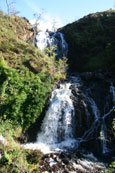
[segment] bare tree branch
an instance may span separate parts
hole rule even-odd
[[[14,7],[14,4],[17,2],[15,0],[9,1],[11,0],[4,0],[6,1],[7,11],[8,15],[12,14],[10,15],[16,15],[17,13],[17,12]],[[18,13],[19,13],[19,12],[18,11]]]
[[[41,13],[34,13],[33,15],[35,19],[35,23],[33,25],[34,34],[33,39],[33,43],[35,46],[35,40],[36,36],[39,31],[38,32],[38,28],[40,21],[40,20],[44,11],[43,12],[43,9]]]
[[[9,5],[8,0],[5,0],[6,2],[8,15],[9,15],[9,10],[10,12],[9,8]]]

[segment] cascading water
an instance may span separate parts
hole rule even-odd
[[[93,97],[92,91],[92,87],[94,91],[97,86],[94,81],[93,86],[85,86],[85,84],[81,78],[80,74],[68,77],[69,81],[58,86],[52,93],[50,101],[49,107],[43,120],[40,132],[38,132],[36,142],[32,143],[24,144],[24,148],[39,149],[44,153],[49,153],[63,151],[75,151],[85,147],[87,151],[87,141],[88,143],[88,148],[92,149],[88,152],[93,152],[95,149],[97,153],[98,148],[100,148],[99,151],[102,155],[107,153],[111,150],[109,146],[111,142],[108,141],[107,119],[111,119],[111,114],[112,116],[115,108],[114,103],[115,105],[115,88],[111,82],[110,87],[107,92],[108,92],[108,96],[102,96],[105,100],[104,104],[101,110],[98,103],[99,99]],[[58,57],[62,57],[67,55],[68,50],[68,46],[66,42],[62,33],[58,32],[41,31],[37,34],[36,39],[36,46],[43,50],[47,47],[49,47],[52,45],[57,45],[57,51]],[[90,171],[96,172],[93,170],[94,165],[91,161],[92,166],[90,167]],[[106,97],[111,100],[111,104],[108,103],[108,99],[106,102]],[[84,163],[80,160],[81,165],[87,163],[87,161]],[[79,165],[75,165],[78,170]],[[96,147],[92,147],[95,143]],[[99,98],[102,95],[98,95]],[[102,92],[102,89],[99,90]],[[102,84],[103,86],[103,81]]]
[[[79,123],[78,127],[79,126],[82,130],[83,128],[82,120],[83,116],[79,117],[81,118],[80,123],[79,122],[75,121],[75,109],[72,98],[73,96],[71,86],[75,85],[77,89],[76,92],[79,93],[80,87],[81,89],[83,85],[81,81],[80,77],[70,77],[70,81],[60,85],[60,87],[56,89],[52,92],[52,94],[49,107],[47,111],[41,127],[41,131],[39,132],[37,136],[37,140],[34,144],[30,143],[25,145],[26,148],[40,149],[43,151],[42,152],[46,153],[58,150],[73,149],[77,149],[80,145],[80,143],[85,142],[92,140],[97,140],[95,139],[100,138],[102,147],[102,153],[104,154],[108,152],[109,152],[109,150],[107,146],[107,127],[105,121],[107,117],[109,117],[114,110],[115,106],[112,107],[108,112],[103,115],[101,115],[101,113],[98,108],[94,100],[87,94],[89,93],[82,93],[83,98],[84,100],[82,103],[85,111],[86,123],[89,124],[87,128],[84,131],[79,137],[75,138],[74,133],[74,124],[75,124]],[[112,92],[112,96],[114,99],[114,92],[110,90],[111,94]],[[89,122],[92,116],[92,119],[90,123]]]
[[[107,146],[108,137],[107,134],[107,128],[106,121],[105,123],[106,118],[110,116],[113,111],[114,113],[115,107],[114,105],[112,108],[108,111],[110,112],[108,112],[103,115],[102,116],[94,100],[90,97],[89,97],[87,93],[85,94],[83,94],[85,98],[86,99],[88,104],[90,104],[90,108],[91,107],[94,118],[94,120],[91,125],[91,127],[87,130],[85,132],[82,137],[82,141],[92,140],[93,139],[97,137],[98,138],[100,134],[100,136],[102,147],[102,154],[105,154],[109,152],[110,151],[108,147]],[[112,86],[114,85],[110,85],[110,93],[112,93],[113,106],[115,102],[114,103],[115,95],[115,87]],[[85,110],[86,116],[89,116],[89,113],[87,109],[87,104]],[[100,133],[99,131],[98,129],[100,129]],[[96,133],[96,137],[95,135]]]
[[[50,48],[48,47],[55,45],[56,47],[56,51],[58,59],[59,58],[66,57],[67,55],[68,49],[68,45],[64,38],[64,35],[60,32],[52,32],[47,30],[45,31],[40,31],[36,36],[36,40],[35,45],[43,51],[46,49],[44,48]]]
[[[74,114],[74,109],[72,101],[70,97],[71,97],[71,91],[69,88],[71,84],[67,83],[67,84],[60,85],[60,88],[53,91],[49,107],[43,122],[41,130],[41,133],[38,134],[37,140],[38,142],[40,141],[44,143],[45,140],[45,143],[51,145],[52,149],[53,147],[55,148],[59,146],[59,148],[64,147],[71,147],[73,140],[73,132],[72,121]]]
[[[113,98],[113,102],[115,105],[115,86],[113,86],[112,82],[110,88],[110,93],[112,93],[112,98],[113,96],[112,100]]]
[[[71,95],[72,95],[70,87],[71,85],[70,83],[60,84],[60,88],[56,89],[52,92],[52,96],[50,100],[50,104],[45,116],[41,129],[41,131],[42,132],[38,133],[37,140],[35,144],[26,144],[25,148],[35,148],[40,149],[44,152],[50,152],[50,150],[56,150],[60,149],[69,148],[69,149],[74,147],[76,141],[73,137],[73,128],[72,123],[74,116],[74,109],[73,104],[71,99]]]

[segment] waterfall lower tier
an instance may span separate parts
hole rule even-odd
[[[75,150],[93,152],[96,156],[100,155],[101,156],[106,155],[113,152],[114,154],[114,139],[111,133],[112,133],[111,129],[112,121],[114,117],[114,108],[115,110],[114,101],[114,87],[109,83],[106,87],[105,91],[103,93],[103,82],[94,82],[92,86],[87,84],[82,80],[80,76],[69,76],[69,82],[62,84],[55,89],[52,93],[49,106],[41,126],[41,130],[38,133],[37,138],[35,143],[29,143],[24,145],[26,148],[39,149],[44,153],[47,153],[61,151],[77,151]],[[94,95],[94,89],[99,91],[100,95]],[[100,104],[102,100],[102,104]],[[103,101],[102,99],[103,96]]]
[[[70,87],[71,85],[70,83],[60,84],[60,88],[56,89],[52,92],[52,96],[50,100],[50,104],[45,116],[41,129],[41,132],[38,133],[37,140],[35,144],[26,144],[27,149],[29,147],[40,149],[45,153],[50,152],[50,150],[59,150],[63,149],[63,150],[68,148],[69,149],[75,147],[76,140],[73,136],[73,120],[75,115],[73,103],[71,97],[72,95]]]

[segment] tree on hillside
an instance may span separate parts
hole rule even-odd
[[[56,28],[57,23],[54,19],[53,21],[52,25],[53,23],[52,28],[53,32],[56,32],[57,28],[57,26]]]
[[[42,16],[43,12],[43,9],[42,12],[39,13],[35,13],[33,14],[35,21],[33,25],[34,36],[33,37],[33,44],[35,44],[35,39],[38,32],[40,32],[39,28],[38,27],[40,23],[40,20]]]
[[[14,4],[16,2],[14,0],[10,2],[9,0],[5,0],[7,8],[7,12],[9,16],[10,14],[10,10]]]
[[[7,8],[7,11],[8,15],[15,15],[19,13],[20,12],[15,9],[15,5],[16,1],[14,0],[5,0]]]

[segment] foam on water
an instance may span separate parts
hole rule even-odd
[[[36,37],[35,41],[36,39],[35,44],[36,46],[43,51],[46,49],[44,48],[49,48],[51,46],[56,46],[56,52],[58,56],[58,57],[63,58],[61,57],[66,57],[68,52],[68,45],[64,38],[64,35],[60,32],[51,32],[47,30],[45,31],[41,31],[37,33]]]
[[[50,104],[45,116],[41,129],[41,133],[40,131],[37,136],[37,141],[34,143],[25,144],[24,147],[27,148],[35,149],[39,149],[44,153],[49,153],[55,150],[56,151],[63,149],[63,150],[68,148],[70,149],[74,148],[76,141],[73,136],[73,131],[72,120],[74,116],[74,107],[72,102],[71,95],[72,95],[70,87],[71,85],[70,83],[60,84],[60,88],[56,89],[52,92],[52,96],[50,100]]]

